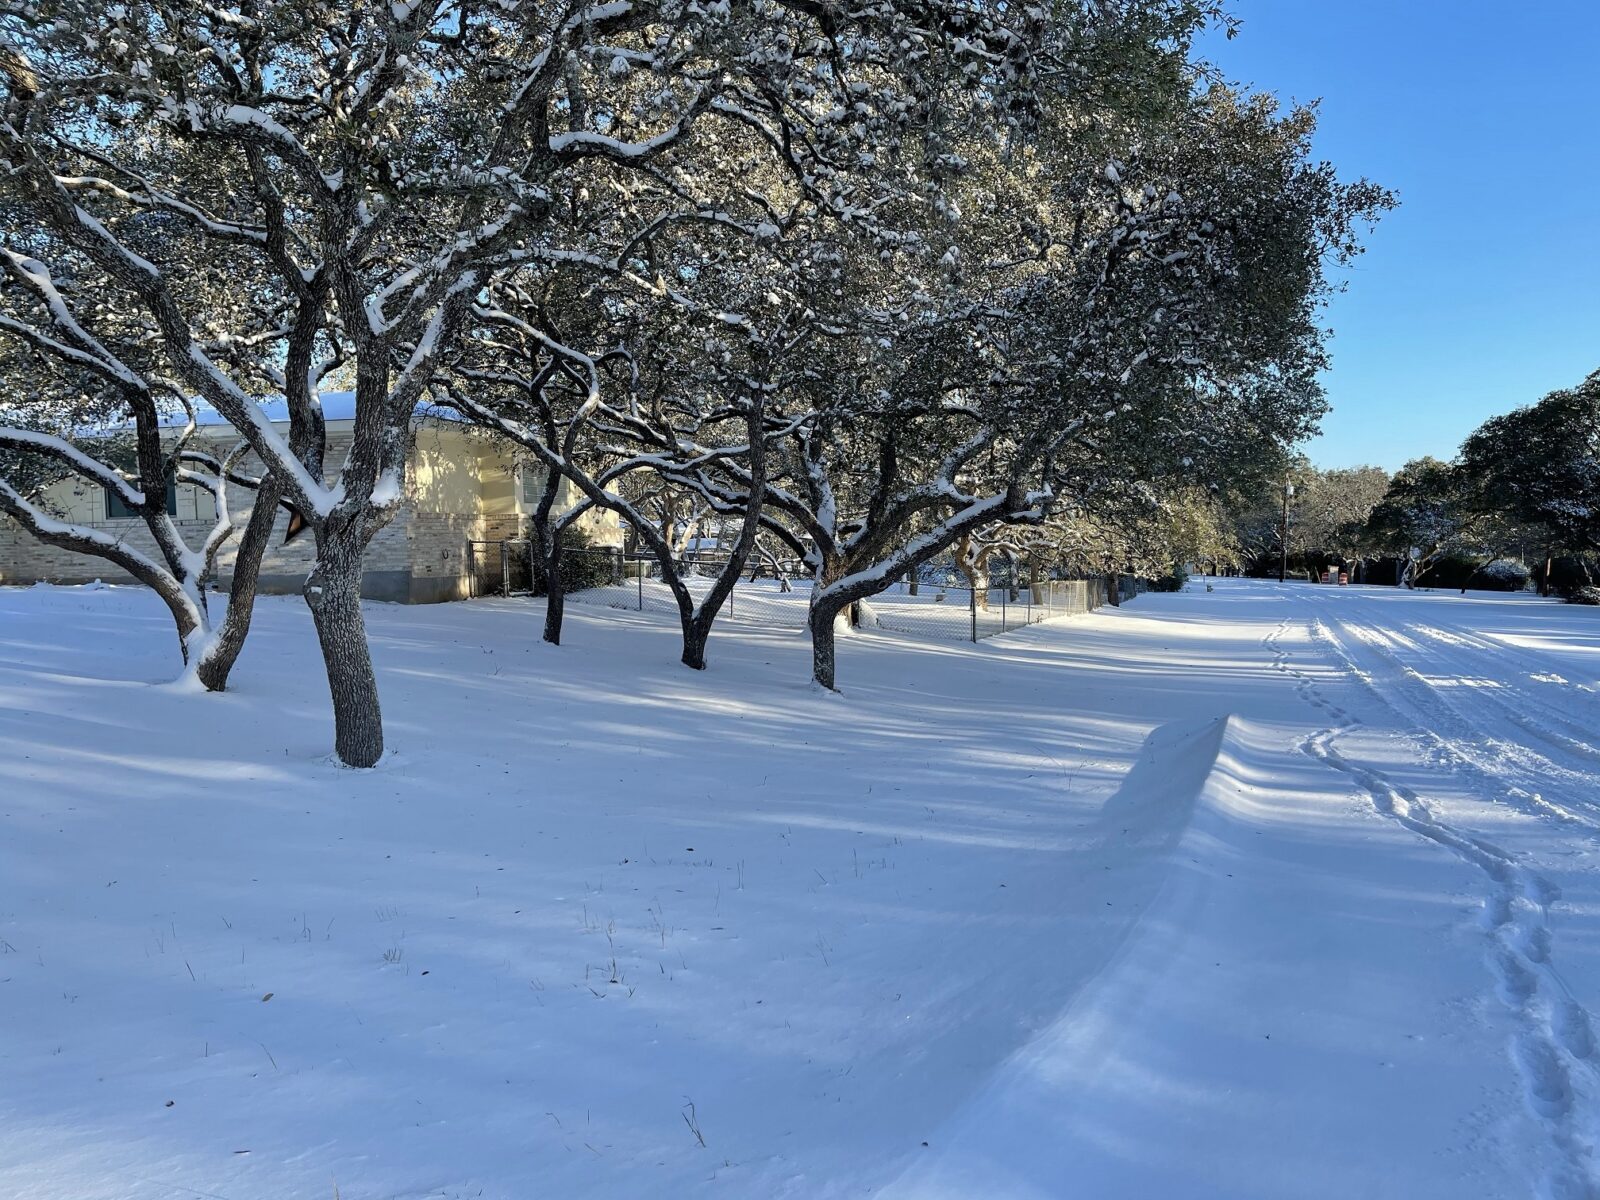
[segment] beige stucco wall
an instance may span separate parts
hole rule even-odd
[[[407,495],[415,511],[461,515],[478,515],[484,510],[483,475],[484,455],[493,453],[492,443],[480,433],[449,423],[430,420],[414,430],[413,446],[407,469]]]
[[[106,493],[101,487],[74,478],[59,482],[42,492],[42,499],[48,510],[65,520],[78,524],[106,524]],[[177,520],[214,520],[214,503],[209,493],[191,485],[180,483],[176,488]]]
[[[425,603],[470,595],[469,542],[525,537],[525,519],[533,507],[523,500],[521,459],[510,442],[452,422],[429,420],[418,423],[408,464],[407,503],[388,526],[375,536],[366,553],[364,592],[373,598]],[[109,562],[46,546],[6,518],[0,516],[0,583],[123,581],[126,575]],[[101,529],[154,556],[156,547],[141,521],[107,519],[103,489],[69,480],[48,490],[44,498],[62,518]],[[307,533],[284,545],[288,514],[281,510],[260,572],[263,592],[297,592],[313,563],[314,541]],[[213,499],[201,489],[179,485],[177,521],[189,545],[198,547],[215,519]],[[579,525],[598,544],[621,544],[621,528],[614,513],[589,513]],[[343,461],[350,443],[351,421],[329,421],[327,462],[332,474]],[[236,441],[230,430],[206,428],[197,443],[217,454],[225,453]],[[231,485],[228,503],[241,521],[248,515],[254,493]],[[231,542],[218,558],[218,578],[224,587],[230,579],[235,546]],[[260,471],[259,463],[252,454],[238,464],[246,474]],[[572,504],[575,493],[564,485],[559,503]]]

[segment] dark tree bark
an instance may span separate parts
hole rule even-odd
[[[358,531],[331,523],[319,532],[318,559],[304,586],[303,594],[312,613],[328,679],[335,721],[335,751],[340,761],[349,767],[374,767],[384,753],[384,739],[380,703],[366,636],[360,598],[363,540]]]
[[[692,669],[705,669],[705,650],[711,628],[722,606],[730,595],[757,543],[766,484],[767,464],[764,422],[764,407],[757,392],[750,399],[746,414],[750,491],[739,536],[710,591],[698,607],[684,601],[689,598],[687,589],[674,589],[679,601],[683,646],[681,661]]]
[[[220,692],[226,690],[230,675],[249,633],[258,589],[260,567],[271,536],[281,494],[276,482],[269,477],[263,481],[257,492],[251,516],[245,528],[235,560],[227,610],[217,636],[197,667],[197,677],[208,691]]]
[[[835,619],[838,614],[838,609],[813,608],[809,617],[809,623],[813,654],[813,678],[817,683],[831,691],[836,689]]]
[[[546,573],[546,608],[542,635],[544,642],[559,646],[564,620],[565,588],[561,573],[561,547],[558,541],[548,557],[544,560]]]
[[[546,605],[542,638],[548,644],[559,645],[563,626],[565,590],[562,573],[563,523],[552,520],[552,514],[562,481],[562,476],[547,468],[538,503],[530,519],[535,565],[542,577],[539,581],[545,593]]]

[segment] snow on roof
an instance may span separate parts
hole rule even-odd
[[[355,393],[351,391],[326,391],[320,397],[324,419],[329,421],[352,420],[355,415]],[[278,396],[259,401],[259,407],[269,421],[286,423],[290,420],[286,398]],[[413,409],[413,417],[427,416],[444,420],[457,421],[462,420],[455,410],[441,407],[431,402],[419,401]],[[199,426],[222,426],[231,424],[227,419],[210,406],[196,400],[195,417]],[[187,423],[187,414],[177,412],[163,416],[162,425],[166,427],[181,427]]]

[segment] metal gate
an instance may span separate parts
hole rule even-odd
[[[532,565],[532,544],[526,539],[503,539],[487,541],[468,540],[469,596],[532,594],[535,576]]]

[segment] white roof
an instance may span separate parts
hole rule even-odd
[[[325,391],[319,396],[324,419],[328,421],[353,420],[355,415],[355,393],[351,391]],[[258,408],[274,423],[287,423],[290,418],[286,399],[277,395],[258,402]],[[441,420],[460,421],[461,417],[452,409],[439,406],[430,402],[418,402],[413,411],[413,416],[430,416]],[[207,404],[195,401],[195,422],[201,426],[220,426],[232,423]],[[162,425],[168,427],[181,427],[187,423],[187,413],[177,412],[163,416]]]

